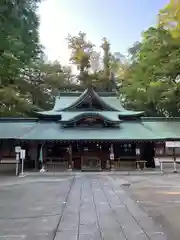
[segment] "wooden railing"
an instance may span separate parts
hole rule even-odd
[[[136,169],[145,169],[146,167],[146,161],[142,160],[137,159],[139,158],[133,157],[135,158],[131,157],[126,157],[126,160],[125,157],[122,157],[122,161],[121,158],[116,159],[113,161],[111,161],[111,169],[118,170],[127,170],[131,169],[129,170]]]
[[[12,157],[5,157],[4,159],[4,157],[0,160],[0,164],[16,164],[16,158],[14,157],[10,158]]]
[[[64,170],[68,169],[68,162],[65,158],[55,157],[47,157],[45,160],[47,169],[53,169],[51,170],[60,169]]]
[[[99,157],[91,156],[82,156],[81,159],[81,169],[84,170],[101,170],[101,159],[97,158]]]

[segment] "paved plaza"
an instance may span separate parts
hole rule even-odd
[[[131,187],[124,187],[128,193],[134,200],[138,201],[138,203],[148,214],[150,216],[157,222],[164,226],[167,231],[168,235],[168,239],[176,240],[180,240],[180,230],[179,226],[180,218],[180,175],[179,173],[175,174],[168,174],[160,175],[160,174],[152,176],[152,175],[147,176],[143,175],[139,176],[124,176],[124,181],[129,183]],[[115,176],[113,178],[115,182],[121,184],[120,178]]]
[[[129,193],[123,188],[127,188],[126,183],[127,179],[124,181],[122,176],[119,176],[84,174],[72,176],[50,176],[15,178],[0,179],[0,239],[13,240],[83,240],[149,240],[167,240],[163,227],[152,220],[148,213],[140,208],[138,203],[131,198]]]

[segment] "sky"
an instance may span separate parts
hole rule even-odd
[[[67,40],[65,39],[69,34],[73,35],[77,35],[79,31],[87,32],[87,38],[93,42],[96,46],[100,47],[102,38],[105,37],[111,42],[111,52],[120,52],[123,54],[127,54],[127,49],[140,39],[142,31],[155,24],[156,24],[158,11],[166,4],[167,4],[169,0],[97,0],[44,0],[39,9],[40,21],[40,41],[44,46],[48,59],[52,61],[59,60],[64,65],[68,64],[69,60],[69,51],[67,45]]]

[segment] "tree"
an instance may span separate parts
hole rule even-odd
[[[141,42],[138,41],[134,43],[133,46],[128,49],[129,56],[131,61],[134,62],[136,61],[139,55],[141,47]]]
[[[72,83],[71,74],[71,70],[69,67],[65,66],[63,67],[58,61],[52,62],[44,62],[43,60],[39,60],[39,61],[32,62],[31,64],[22,71],[22,80],[19,85],[19,89],[24,93],[24,95],[33,106],[36,106],[36,108],[45,109],[50,109],[52,106],[54,102],[55,97],[59,94],[59,90],[61,89],[65,90],[70,87]]]
[[[110,48],[110,44],[108,40],[104,37],[102,40],[103,42],[101,46],[101,47],[103,50],[103,65],[104,77],[108,79],[109,79],[110,75],[110,65],[111,57]]]
[[[38,39],[38,31],[39,21],[36,13],[37,5],[40,1],[38,0],[31,0],[18,1],[9,0],[0,2],[0,7],[2,10],[0,17],[0,29],[1,27],[0,36],[1,41],[0,52],[0,76],[1,84],[5,85],[14,83],[16,77],[21,69],[33,58],[37,56],[40,50],[40,47]]]
[[[120,84],[121,82],[124,78],[126,71],[129,66],[129,63],[125,56],[119,52],[115,52],[117,53],[111,54],[110,64],[110,68],[111,72],[113,72],[115,74],[116,78],[119,82]]]
[[[25,98],[24,100],[24,104],[22,104],[23,98],[16,84],[21,78],[21,73],[22,69],[26,67],[32,59],[36,59],[41,51],[41,47],[39,43],[38,34],[38,30],[39,22],[38,17],[36,11],[38,6],[39,0],[25,0],[21,1],[15,0],[7,0],[0,3],[1,12],[0,19],[0,29],[1,27],[0,36],[1,41],[0,52],[0,90],[2,94],[1,97],[1,102],[0,106],[3,108],[6,113],[11,114],[11,108],[14,109],[21,104],[23,106],[29,105]],[[12,97],[8,97],[9,93],[11,93]],[[16,99],[15,101],[12,99]]]
[[[170,0],[169,4],[166,5],[159,13],[159,25],[169,30],[173,37],[178,38],[180,38],[180,0]]]
[[[133,58],[134,59],[129,69],[128,78],[126,78],[123,84],[123,88],[124,96],[128,105],[139,110],[144,110],[147,115],[154,116],[164,116],[162,115],[171,116],[175,116],[179,115],[180,99],[179,83],[177,79],[180,73],[180,44],[177,40],[172,38],[171,34],[166,30],[162,28],[150,28],[143,33],[143,38],[140,47]]]
[[[67,39],[68,41],[68,47],[71,51],[71,55],[70,59],[71,63],[75,64],[80,72],[79,77],[81,84],[88,84],[89,76],[88,72],[91,66],[90,65],[90,61],[93,51],[94,46],[90,41],[86,40],[86,34],[82,32],[78,32],[80,33],[76,36],[73,36],[69,35]]]
[[[95,73],[101,70],[102,67],[101,64],[102,66],[101,61],[101,57],[100,53],[94,50],[91,55],[90,60],[90,71],[93,73]]]

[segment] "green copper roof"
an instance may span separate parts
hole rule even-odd
[[[172,119],[174,118],[165,118],[167,119],[161,118],[142,118],[142,122],[144,126],[152,131],[158,135],[170,140],[171,139],[180,139],[180,118]]]
[[[119,98],[116,96],[112,96],[108,97],[109,96],[105,97],[102,97],[100,98],[110,106],[118,111],[127,111],[122,105]]]
[[[53,112],[62,110],[62,109],[70,107],[77,99],[79,97],[69,96],[64,96],[60,97],[56,97],[55,104],[53,110],[52,110]]]
[[[63,121],[70,121],[70,120],[79,116],[94,116],[98,115],[103,117],[105,120],[114,121],[120,121],[120,117],[127,116],[127,111],[125,112],[109,111],[77,111],[79,112],[59,112],[59,114],[61,113],[62,118],[60,119]],[[134,116],[134,112],[132,111],[128,111],[128,116],[132,115],[133,116]],[[140,112],[136,112],[137,115]]]
[[[71,111],[68,111],[64,112],[58,112],[58,115],[61,116],[61,120],[64,121],[69,121],[79,116],[82,116],[83,118],[83,114],[85,116],[89,115],[87,116],[93,115],[91,116],[98,115],[99,115],[111,121],[119,121],[119,114],[118,112],[104,111],[79,111],[75,112]],[[47,112],[49,111],[43,113],[47,114],[45,115],[55,116],[53,115],[57,116],[57,113],[56,113],[52,111]]]
[[[141,123],[137,122],[126,122],[120,123],[120,127],[118,128],[77,128],[79,127],[73,128],[62,128],[62,126],[58,123],[53,122],[49,123],[45,122],[40,122],[36,125],[37,126],[24,135],[19,138],[19,139],[30,140],[123,140],[121,141],[128,140],[159,140],[162,138],[151,131],[145,128]]]
[[[28,133],[36,124],[36,120],[30,120],[32,119],[27,120],[19,119],[7,119],[9,120],[4,119],[0,119],[0,139],[17,139],[21,136]]]
[[[98,114],[105,118],[107,118],[111,121],[119,121],[119,115],[120,117],[131,116],[138,116],[142,115],[143,112],[138,112],[130,111],[128,110],[119,112],[117,111],[82,111],[56,111],[56,112],[52,110],[50,111],[44,111],[39,113],[39,114],[47,116],[61,116],[61,120],[64,121],[68,121],[73,118],[74,118],[79,115],[83,114],[83,113],[87,115],[88,114]]]
[[[72,106],[73,105],[74,105],[85,97],[88,91],[88,90],[87,88],[84,92],[79,95],[79,93],[75,94],[68,93],[67,92],[65,96],[60,96],[56,98],[55,105],[52,111],[62,111]]]
[[[123,140],[173,140],[180,139],[180,118],[175,119],[147,118],[142,118],[142,122],[132,121],[125,121],[120,123],[119,127],[113,128],[97,128],[93,127],[85,128],[76,127],[72,128],[63,128],[59,122],[39,121],[36,119],[16,119],[12,118],[4,119],[0,118],[0,139],[9,139],[42,140]],[[70,112],[63,112],[64,116],[64,120],[69,120],[72,116]],[[111,112],[111,119],[117,120],[117,112]],[[109,116],[109,112],[103,112],[107,117]]]
[[[114,112],[113,111],[119,112],[119,115],[124,116],[142,116],[144,112],[140,111],[139,112],[126,110],[122,105],[120,99],[115,95],[105,95],[99,94],[92,88],[88,88],[82,93],[66,93],[66,96],[61,96],[56,98],[56,100],[55,105],[53,109],[49,111],[37,112],[37,114],[47,116],[57,116],[61,115],[61,112],[74,111],[78,111],[76,107],[82,104],[82,103],[90,98],[96,99],[103,108],[104,109],[106,109],[105,112],[108,111]],[[97,111],[99,111],[98,108]]]
[[[120,122],[119,115],[118,117],[118,112],[104,111],[84,111],[86,112],[82,111],[78,111],[80,112],[62,112],[62,116],[61,121],[71,121],[77,119],[79,119],[83,117],[86,117],[99,116],[103,118],[108,121],[116,122]]]
[[[108,97],[101,97],[103,100],[104,101],[110,106],[118,111],[119,111],[119,115],[124,116],[139,115],[143,115],[144,112],[142,111],[136,111],[126,110],[122,105],[120,99],[116,96],[112,96]]]

